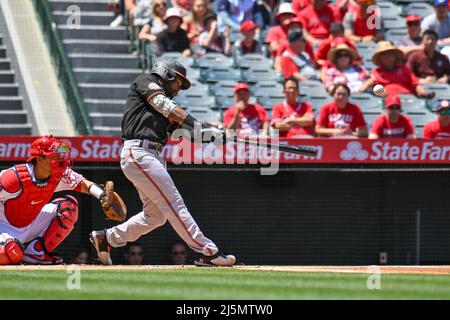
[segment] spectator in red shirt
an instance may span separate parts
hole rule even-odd
[[[427,30],[423,32],[422,39],[423,50],[418,50],[410,54],[407,63],[408,68],[419,78],[419,83],[425,84],[436,83],[448,83],[450,75],[450,62],[447,56],[436,50],[438,35],[434,30]]]
[[[349,40],[344,38],[344,26],[340,23],[332,23],[330,27],[330,36],[326,39],[321,42],[316,51],[315,56],[316,62],[319,66],[326,67],[326,68],[330,66],[330,61],[327,61],[329,51],[334,48],[338,45],[344,43],[348,46],[352,48],[357,53],[357,49],[353,42]],[[360,60],[358,56],[357,60]]]
[[[401,114],[401,101],[398,95],[391,95],[386,98],[385,105],[386,106],[385,113],[375,119],[372,125],[371,131],[369,135],[369,139],[388,138],[401,138],[416,139],[413,122],[411,120],[408,116]]]
[[[310,136],[310,137],[314,135],[314,112],[310,104],[306,102],[298,102],[299,92],[299,81],[292,77],[284,80],[284,94],[286,98],[285,100],[273,106],[272,115],[272,125],[274,128],[279,130],[279,136],[290,138]]]
[[[442,100],[435,109],[437,115],[437,119],[429,122],[424,126],[423,131],[423,139],[450,139],[450,104],[448,100]]]
[[[313,80],[318,79],[318,72],[314,69],[313,64],[309,55],[305,52],[306,42],[301,32],[294,32],[289,34],[289,45],[288,49],[283,52],[281,60],[281,69],[282,73],[285,78],[293,77],[300,81],[305,80]]]
[[[267,113],[263,106],[259,104],[249,104],[250,94],[250,90],[248,84],[244,83],[236,83],[234,90],[236,104],[224,112],[224,126],[228,129],[235,129],[237,136],[241,137],[260,134],[265,135],[267,132],[269,125],[269,121]]]
[[[374,10],[375,6],[375,1],[359,0],[359,10],[348,11],[345,16],[343,22],[345,29],[345,37],[354,42],[367,41],[379,41],[384,37],[384,33],[382,20],[378,10]]]
[[[293,11],[290,3],[283,3],[279,6],[279,10],[276,17],[279,21],[279,25],[274,26],[270,28],[266,37],[265,42],[269,44],[270,51],[274,57],[276,55],[280,42],[287,39],[288,35],[290,21],[295,15],[294,11]]]
[[[298,17],[302,23],[307,41],[313,45],[317,43],[322,39],[325,39],[329,37],[329,30],[331,23],[335,22],[334,13],[332,7],[328,4],[326,0],[312,0],[312,4],[308,6],[298,14]]]
[[[246,21],[241,24],[240,30],[244,37],[241,41],[236,43],[237,52],[239,55],[243,55],[251,53],[257,53],[262,54],[262,47],[260,43],[255,39],[255,30],[259,27],[252,21]]]
[[[359,10],[359,6],[357,2],[354,0],[337,0],[334,8],[335,18],[337,22],[343,22],[345,15],[348,12],[353,12]]]
[[[322,136],[359,137],[357,138],[367,137],[367,126],[359,106],[349,103],[350,88],[344,84],[337,84],[332,93],[335,100],[322,106],[319,114],[319,118],[316,127],[316,134]]]
[[[369,72],[362,66],[356,63],[357,54],[352,48],[343,43],[329,51],[329,59],[332,63],[331,67],[327,69],[324,81],[325,86],[328,91],[332,92],[336,84],[341,83],[345,83],[351,90],[351,92],[360,92],[364,88],[363,85],[369,77]]]
[[[293,0],[292,3],[292,7],[296,14],[298,15],[307,7],[312,4],[312,0]]]
[[[402,64],[404,57],[403,51],[395,47],[388,41],[380,41],[378,44],[377,50],[372,58],[373,63],[379,67],[371,70],[371,78],[367,80],[363,87],[363,91],[377,84],[383,85],[387,95],[410,94],[416,94],[423,97],[430,98],[434,96],[434,92],[428,92],[419,82],[417,78],[406,66]]]

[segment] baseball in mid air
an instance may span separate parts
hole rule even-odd
[[[385,96],[385,90],[383,86],[379,84],[378,84],[373,87],[373,93],[377,96]]]

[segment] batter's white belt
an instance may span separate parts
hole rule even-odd
[[[124,141],[124,147],[128,148],[133,147],[140,147],[146,149],[154,150],[159,153],[161,153],[164,146],[163,144],[145,139],[131,139],[133,140],[128,140]]]

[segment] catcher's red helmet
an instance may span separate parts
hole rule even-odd
[[[30,155],[31,156],[27,159],[27,163],[33,160],[34,158],[42,156],[48,156],[53,153],[59,144],[60,142],[59,140],[55,138],[51,135],[47,135],[47,136],[40,137],[33,141],[29,149]]]

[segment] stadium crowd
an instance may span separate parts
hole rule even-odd
[[[392,43],[386,36],[387,27],[375,0],[338,0],[331,2],[324,0],[294,0],[287,2],[276,0],[217,0],[213,3],[203,0],[116,0],[117,17],[110,26],[117,26],[126,22],[134,29],[139,39],[152,45],[158,55],[168,52],[178,52],[187,57],[199,57],[212,52],[234,57],[250,54],[260,54],[272,59],[273,71],[282,74],[284,99],[274,105],[270,116],[262,105],[251,100],[251,87],[247,83],[237,82],[233,90],[235,103],[223,113],[223,127],[239,129],[242,134],[269,133],[271,127],[278,129],[281,137],[322,137],[417,138],[416,130],[412,119],[403,111],[401,95],[413,95],[432,104],[432,110],[436,115],[436,119],[424,125],[421,136],[428,139],[439,138],[450,138],[450,105],[447,99],[436,99],[434,90],[430,89],[430,84],[448,84],[450,80],[450,20],[448,0],[433,0],[434,10],[424,17],[414,14],[406,15],[406,34]],[[368,123],[359,105],[350,101],[351,94],[370,92],[377,83],[384,87],[384,112]],[[320,81],[331,99],[315,111],[308,100],[301,98],[301,84],[306,81]],[[372,55],[357,50],[365,45],[374,47]],[[237,40],[231,38],[240,32]]]

